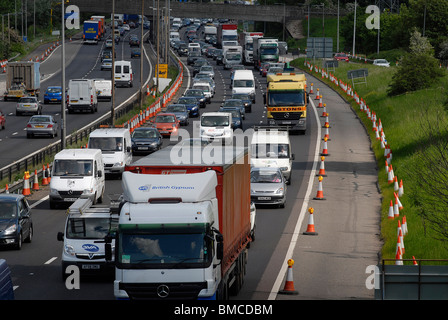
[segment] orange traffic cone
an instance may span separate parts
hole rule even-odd
[[[402,210],[403,208],[403,206],[399,198],[397,193],[394,192],[395,199],[397,200],[399,210]]]
[[[393,202],[394,201],[390,200],[390,203],[388,215],[388,219],[392,220],[393,218],[394,220],[394,213]]]
[[[396,258],[395,265],[403,265],[402,256],[401,246],[399,242],[400,242],[400,238],[398,236],[397,245],[396,254]]]
[[[149,96],[149,85],[147,85],[146,96]]]
[[[6,184],[5,191],[6,194],[9,194],[9,189],[8,184]]]
[[[326,103],[324,103],[323,106],[324,109],[323,110],[321,117],[326,117],[327,115],[326,107]]]
[[[322,183],[323,177],[321,176],[319,176],[318,181],[319,179],[318,190],[316,195],[317,196],[312,199],[316,200],[325,200],[323,193]]]
[[[321,161],[320,168],[318,174],[315,175],[317,176],[321,176],[325,177],[326,175],[324,162],[325,158],[324,156],[321,156]]]
[[[404,236],[408,234],[407,222],[406,217],[407,216],[403,216],[403,220],[402,225],[403,234]]]
[[[326,113],[326,118],[325,122],[323,126],[323,128],[330,128],[329,119],[329,113]]]
[[[331,140],[329,134],[329,127],[326,127],[325,130],[325,132],[323,140],[327,139],[327,141]]]
[[[293,264],[294,266],[294,261],[293,259],[289,259],[287,263],[288,263],[288,267],[286,280],[285,282],[284,289],[279,291],[279,294],[298,295],[298,291],[295,290],[294,285],[292,269]]]
[[[45,166],[43,164],[42,173],[43,176],[42,181],[42,185],[44,185],[44,186],[49,184],[47,177]]]
[[[402,179],[401,178],[399,185],[398,196],[401,197],[404,193],[404,191]]]
[[[33,188],[32,186],[33,191],[37,191],[39,190],[39,186],[37,174],[37,170],[36,169],[34,175],[34,179]]]
[[[413,259],[413,265],[418,265],[418,264],[414,256],[412,257]]]
[[[392,184],[393,182],[394,175],[392,166],[390,163],[388,173],[388,184]]]
[[[29,179],[29,173],[27,170],[24,175],[24,184],[22,192],[23,195],[27,196],[31,194]]]
[[[313,83],[311,83],[311,85],[310,89],[309,94],[313,94],[314,93],[313,88]]]
[[[318,108],[322,108],[323,106],[322,95],[320,95],[319,99]]]
[[[399,207],[397,199],[395,199],[394,206],[394,217],[398,217],[399,215]]]
[[[311,206],[308,210],[310,214],[309,217],[308,225],[307,226],[307,230],[302,234],[307,235],[318,235],[318,234],[315,230],[313,214],[314,210]]]
[[[329,139],[325,138],[324,137],[324,142],[323,149],[321,155],[322,156],[329,156],[328,151],[327,140]]]
[[[400,241],[401,251],[402,249],[402,254],[405,254],[405,249],[403,235],[401,224],[399,219],[398,222],[397,233]]]
[[[315,99],[315,100],[319,100],[320,98],[320,93],[319,89],[317,89],[317,93]]]

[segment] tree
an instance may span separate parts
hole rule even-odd
[[[426,37],[421,36],[420,32],[414,29],[410,41],[410,52],[403,56],[398,67],[393,76],[388,89],[388,95],[392,96],[422,89],[429,87],[444,75],[444,71],[439,67],[439,61],[432,56],[433,49]]]

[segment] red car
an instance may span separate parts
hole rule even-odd
[[[176,114],[168,113],[161,113],[157,114],[154,120],[152,120],[153,125],[154,125],[162,136],[168,136],[168,137],[172,134],[176,135],[178,134],[178,130],[180,126],[180,122],[175,115]]]
[[[335,60],[344,61],[349,62],[349,60],[348,56],[344,53],[336,53],[334,57]]]
[[[0,112],[0,125],[1,129],[5,129],[6,119],[6,118],[5,114],[1,111]]]

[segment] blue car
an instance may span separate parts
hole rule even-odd
[[[60,86],[51,86],[49,87],[48,87],[44,95],[44,104],[55,103],[61,103],[62,97],[62,90]]]
[[[182,104],[186,106],[189,112],[189,117],[199,117],[199,103],[196,97],[192,96],[183,96],[178,99],[177,104]]]
[[[0,194],[0,245],[12,246],[16,249],[20,250],[23,242],[31,242],[33,234],[33,224],[31,216],[31,209],[24,195],[14,194]]]

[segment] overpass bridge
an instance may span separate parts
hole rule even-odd
[[[276,22],[282,23],[289,20],[299,20],[304,19],[307,13],[307,7],[302,6],[276,5],[252,5],[236,4],[189,2],[184,2],[170,1],[171,16],[183,18],[225,18],[233,20],[259,21]],[[142,1],[144,6],[143,10],[145,15],[149,17],[153,16],[153,6],[157,8],[157,1],[159,1],[159,9],[167,5],[165,0],[115,0],[115,13],[134,14],[141,14],[142,10]],[[113,0],[91,1],[93,0],[70,0],[70,4],[78,6],[81,12],[90,12],[105,15],[110,15],[112,11]]]

